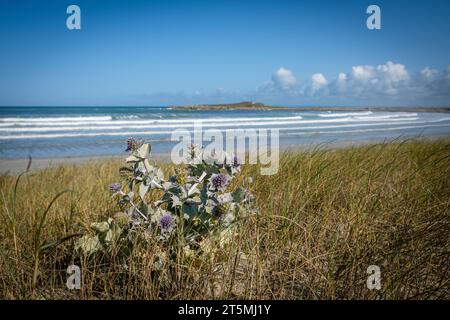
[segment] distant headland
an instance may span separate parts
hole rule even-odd
[[[276,106],[267,105],[257,102],[245,101],[243,102],[224,104],[207,104],[195,105],[173,106],[170,109],[181,110],[257,110],[286,110],[309,111],[373,111],[396,112],[437,112],[450,113],[450,107],[298,107]]]

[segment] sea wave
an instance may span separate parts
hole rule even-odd
[[[174,130],[165,130],[157,131],[151,130],[153,131],[124,131],[81,133],[66,133],[44,134],[34,134],[8,135],[0,136],[0,140],[32,139],[66,138],[83,137],[112,136],[135,136],[172,134]],[[392,125],[392,122],[383,122],[379,123],[374,123],[346,124],[337,126],[295,127],[250,128],[254,130],[269,129],[278,129],[281,131],[292,131],[307,130],[296,134],[330,133],[338,132],[336,131],[312,131],[310,130],[341,128],[345,127],[370,126],[387,126]],[[450,126],[450,124],[428,125],[426,124],[446,121],[450,121],[450,117],[445,119],[442,119],[418,122],[395,122],[396,125],[413,124],[416,126],[402,127],[403,128],[416,128],[434,126],[444,126],[442,127]],[[379,129],[372,129],[375,130],[390,130],[397,127],[388,128],[384,127]],[[230,132],[231,129],[221,130],[225,132]],[[371,128],[366,130],[372,130]]]
[[[379,119],[384,119],[403,118],[412,117],[416,117],[419,115],[416,113],[400,113],[402,114],[398,114],[380,115],[376,115],[368,117],[360,116],[354,116],[354,118],[359,119],[366,119],[368,118],[376,120]]]
[[[37,121],[32,120],[28,121],[21,120],[27,118],[15,118],[19,120],[15,121],[9,121],[9,120],[14,118],[5,118],[8,119],[8,123],[0,123],[0,127],[15,126],[36,126],[40,125],[47,126],[91,125],[129,125],[152,124],[169,124],[173,123],[175,124],[192,123],[196,121],[200,121],[206,123],[212,121],[216,123],[227,122],[264,121],[263,120],[269,121],[290,120],[299,120],[303,118],[300,116],[292,116],[290,117],[245,117],[215,118],[199,118],[177,119],[159,119],[137,120],[122,120],[104,121],[106,120],[98,121],[69,121],[51,122],[41,120]]]
[[[345,117],[354,116],[369,115],[373,113],[374,112],[369,111],[365,112],[361,112],[343,113],[334,113],[330,111],[329,113],[322,113],[317,115],[320,117]]]
[[[116,119],[125,119],[123,120],[130,119],[140,119],[140,117],[136,115],[126,115],[124,116],[117,116],[113,117],[114,121]]]
[[[0,128],[0,132],[47,132],[70,131],[87,131],[139,129],[174,129],[182,127],[192,127],[200,123],[202,127],[214,127],[218,128],[229,127],[243,127],[266,126],[274,125],[278,126],[287,125],[294,125],[298,124],[311,125],[321,123],[334,123],[357,122],[376,122],[371,119],[357,119],[349,117],[349,118],[328,119],[308,120],[295,120],[277,121],[279,120],[263,121],[239,122],[240,121],[230,122],[211,122],[213,123],[203,122],[199,123],[194,121],[176,124],[172,123],[162,124],[156,124],[138,125],[134,124],[122,125],[116,125],[115,122],[111,122],[110,125],[98,126],[67,126],[63,127],[59,126],[55,127],[48,126],[40,127],[4,127]],[[389,122],[406,121],[415,121],[419,119],[415,117],[413,118],[404,118],[384,119],[383,121]]]
[[[79,116],[75,117],[36,117],[32,118],[16,117],[0,118],[0,122],[7,122],[5,123],[11,122],[15,123],[24,122],[60,122],[65,121],[63,122],[84,121],[88,122],[103,121],[108,121],[112,120],[112,116]]]
[[[288,133],[287,135],[291,135],[293,136],[300,135],[323,134],[348,134],[361,133],[376,132],[391,131],[395,131],[409,129],[417,129],[433,127],[450,127],[450,124],[442,125],[438,125],[434,124],[436,125],[426,125],[416,126],[418,125],[410,126],[406,126],[386,128],[365,129],[351,130],[328,131],[303,132]]]

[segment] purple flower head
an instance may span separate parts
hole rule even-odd
[[[174,219],[172,215],[170,214],[166,214],[160,219],[159,223],[159,227],[160,227],[162,231],[169,231],[172,226],[174,222]]]
[[[224,174],[220,173],[218,174],[213,174],[210,179],[210,189],[223,191],[228,184],[229,180],[228,176]]]
[[[109,188],[112,193],[116,193],[120,191],[121,189],[121,184],[119,183],[114,183],[112,184],[111,184]]]
[[[130,210],[129,215],[130,216],[132,225],[140,225],[141,223],[141,215],[139,213],[136,208],[132,208],[134,209]]]
[[[241,165],[240,161],[238,157],[234,155],[235,156],[232,156],[231,160],[231,164],[232,168],[236,168],[235,169],[240,167]]]
[[[133,151],[137,150],[141,145],[142,147],[142,142],[137,140],[137,139],[131,137],[127,139],[127,147],[126,151]]]

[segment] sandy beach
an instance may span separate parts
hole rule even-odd
[[[90,162],[98,162],[102,160],[114,160],[123,161],[125,154],[98,156],[72,157],[42,158],[33,158],[30,170],[32,172],[42,170],[49,168],[53,168],[64,165],[83,165]],[[378,139],[372,139],[365,141],[330,141],[323,143],[313,143],[298,145],[280,146],[280,152],[288,151],[295,152],[300,152],[316,148],[325,149],[332,149],[361,146],[379,143],[388,143],[397,139],[388,140]],[[0,175],[15,175],[24,171],[28,164],[29,158],[17,158],[15,159],[0,159]],[[170,162],[170,153],[152,153],[151,157],[155,162],[166,163]],[[441,136],[437,136],[433,137],[423,138],[430,141],[442,138]],[[421,140],[420,137],[414,140]]]

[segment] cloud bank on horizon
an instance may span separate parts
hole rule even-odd
[[[379,65],[360,65],[354,66],[346,72],[340,72],[336,78],[330,80],[322,73],[313,73],[309,79],[301,79],[289,68],[282,66],[272,74],[271,78],[252,91],[228,91],[222,87],[213,92],[205,92],[197,91],[193,93],[179,92],[153,93],[140,95],[143,100],[154,101],[164,104],[168,103],[181,104],[222,103],[248,100],[269,103],[295,105],[307,105],[311,104],[322,105],[332,104],[337,105],[368,105],[368,101],[371,105],[414,106],[448,106],[450,101],[450,66],[443,70],[438,70],[426,66],[418,72],[410,72],[404,64],[389,61]]]

